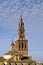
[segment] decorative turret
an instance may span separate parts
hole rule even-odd
[[[13,40],[10,46],[12,52],[12,49],[13,51],[15,46]]]

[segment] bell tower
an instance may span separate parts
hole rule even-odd
[[[21,15],[20,20],[20,21],[18,25],[18,36],[15,42],[16,44],[16,49],[22,54],[24,55],[22,56],[27,56],[28,54],[28,41],[25,37],[25,30],[23,20]]]

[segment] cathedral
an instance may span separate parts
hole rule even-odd
[[[36,65],[36,61],[33,60],[31,56],[29,56],[28,51],[28,41],[25,36],[25,30],[23,20],[21,16],[20,19],[18,26],[18,33],[15,43],[13,40],[10,45],[10,50],[4,54],[2,55],[4,56],[0,56],[0,62],[4,65],[32,65],[32,64]]]

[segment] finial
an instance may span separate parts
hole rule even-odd
[[[12,46],[14,46],[14,43],[12,39],[11,47]]]
[[[20,18],[22,18],[22,15],[20,15]]]
[[[22,20],[22,15],[20,15],[20,22],[22,22],[23,18]]]

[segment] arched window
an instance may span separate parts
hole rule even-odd
[[[23,48],[23,41],[22,43],[22,50]]]
[[[3,65],[5,65],[4,63]]]
[[[17,63],[14,64],[17,65]]]
[[[22,65],[23,65],[23,64],[22,63]]]
[[[20,49],[20,42],[19,44],[19,51]]]
[[[11,63],[8,64],[11,65]]]
[[[29,63],[28,65],[30,65]]]
[[[26,45],[25,43],[25,47],[26,49]]]
[[[36,65],[36,63],[34,64]]]

